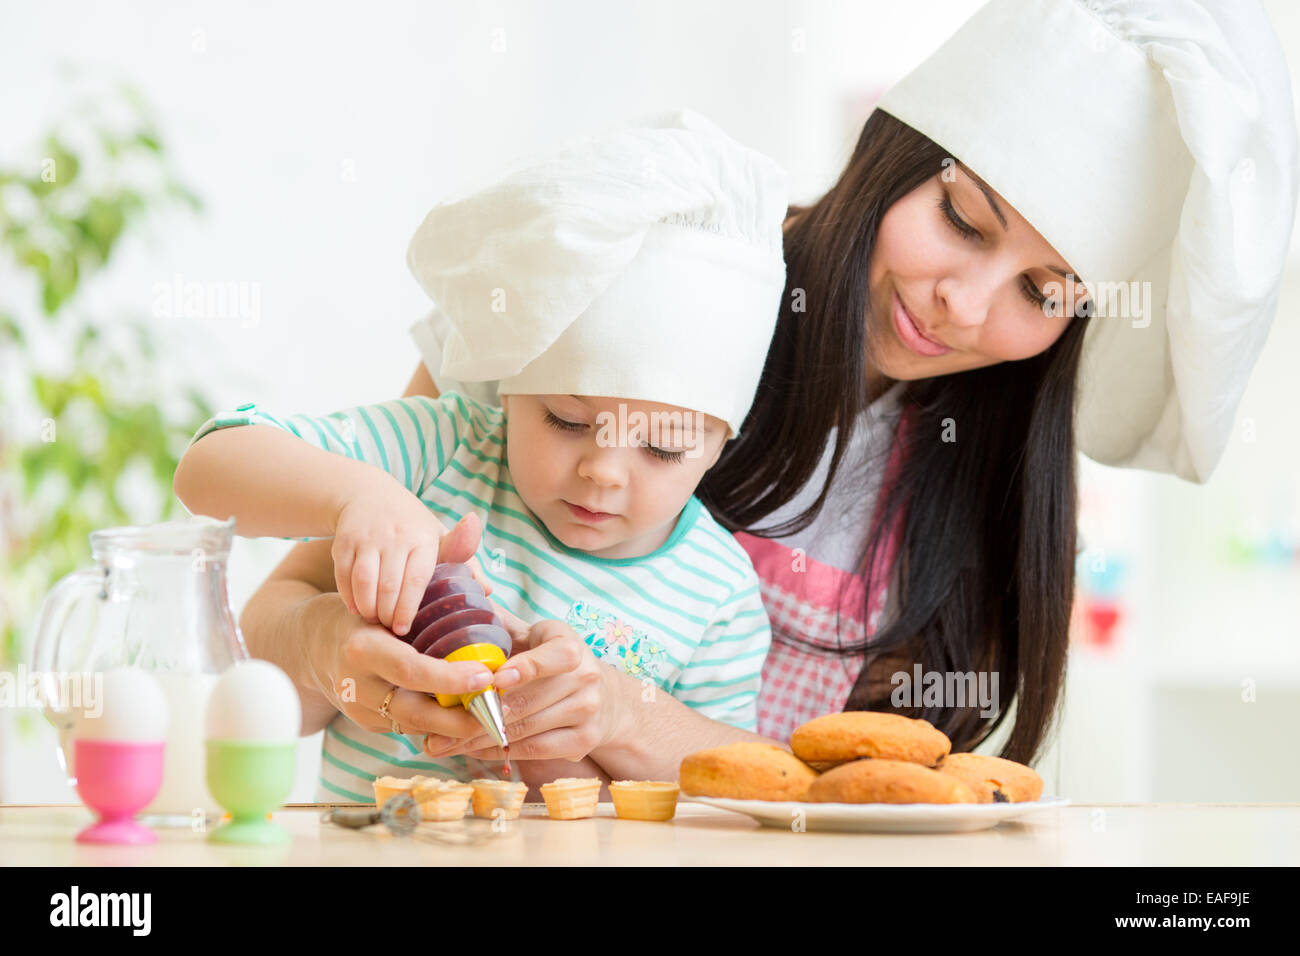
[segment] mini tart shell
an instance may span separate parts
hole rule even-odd
[[[499,810],[504,819],[512,820],[518,818],[528,791],[528,784],[522,781],[511,781],[487,779],[477,779],[469,783],[473,790],[471,802],[473,814],[478,817],[494,818]]]
[[[459,820],[465,816],[474,789],[468,784],[448,779],[426,777],[414,777],[410,794],[420,807],[422,821],[441,822]]]
[[[609,788],[617,818],[647,821],[666,821],[674,818],[680,788],[678,783],[659,781],[615,781],[610,783]]]
[[[587,818],[594,816],[602,783],[599,778],[560,778],[540,787],[550,818],[558,820],[570,820]]]
[[[394,796],[400,794],[409,794],[412,784],[412,778],[401,778],[390,776],[383,776],[375,779],[373,784],[376,806],[381,810],[385,803]]]

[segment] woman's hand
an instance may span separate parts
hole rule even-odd
[[[448,662],[423,655],[381,626],[367,623],[345,609],[338,595],[330,591],[312,600],[330,605],[322,611],[326,624],[311,631],[305,651],[308,658],[308,671],[318,689],[334,707],[364,729],[378,733],[436,733],[467,737],[478,730],[478,722],[461,707],[443,708],[428,694],[473,692],[490,684],[492,672],[475,662]],[[386,718],[380,709],[391,691]]]
[[[315,685],[334,707],[364,729],[376,732],[435,733],[466,739],[481,730],[476,720],[461,707],[443,708],[427,694],[442,693],[466,693],[481,689],[493,681],[493,674],[479,662],[447,662],[420,653],[384,628],[350,613],[338,593],[326,592],[311,600],[313,614],[304,645],[306,669]],[[471,514],[456,525],[438,544],[437,561],[472,563],[480,532],[476,518]],[[522,637],[527,633],[522,622],[510,615],[506,627]],[[393,692],[387,708],[390,719],[379,712],[389,692]]]
[[[439,558],[440,542],[450,534],[422,501],[397,481],[376,469],[374,481],[368,481],[339,507],[333,533],[332,555],[337,589],[347,608],[370,624],[380,623],[401,637],[408,632]],[[469,512],[458,524],[476,549],[480,533],[477,516]],[[470,549],[468,562],[486,594],[491,589]]]
[[[639,693],[640,684],[599,661],[571,627],[557,620],[543,620],[529,628],[524,650],[508,659],[496,673],[494,683],[501,695],[511,760],[579,760],[619,736],[627,709],[629,692]],[[504,754],[482,730],[463,740],[426,738],[425,751],[434,758],[458,753],[482,759],[503,759]]]

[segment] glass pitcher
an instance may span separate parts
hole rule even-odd
[[[198,517],[148,526],[102,529],[89,535],[95,567],[72,572],[56,584],[43,603],[33,648],[32,667],[40,682],[43,711],[59,733],[59,758],[71,785],[76,786],[72,741],[80,703],[69,690],[68,675],[92,675],[117,666],[137,666],[153,672],[164,692],[169,711],[162,787],[141,818],[153,825],[190,826],[198,810],[220,816],[221,810],[206,789],[204,757],[204,716],[209,693],[223,671],[249,656],[228,602],[226,567],[235,522]]]

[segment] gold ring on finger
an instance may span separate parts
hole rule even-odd
[[[395,685],[387,694],[382,703],[379,712],[382,716],[391,721],[393,718],[389,711],[389,706],[397,688]]]

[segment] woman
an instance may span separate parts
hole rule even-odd
[[[786,221],[787,292],[759,391],[744,430],[705,479],[699,496],[751,552],[775,633],[760,708],[760,733],[781,741],[802,718],[840,709],[892,709],[929,719],[952,737],[955,751],[972,749],[1015,709],[1003,756],[1029,763],[1041,752],[1063,689],[1076,543],[1075,444],[1099,461],[1207,480],[1227,441],[1235,409],[1273,314],[1296,201],[1295,129],[1285,64],[1268,23],[1254,4],[1166,0],[1157,9],[1137,0],[994,0],[882,98],[836,186]],[[388,729],[380,698],[398,686],[387,712],[403,726],[429,732],[427,753],[499,757],[457,714],[440,713],[417,692],[468,690],[472,668],[421,659],[385,631],[348,616],[334,591],[328,541],[298,545],[248,604],[241,622],[252,653],[279,662],[301,687],[306,733],[341,714],[369,729]],[[602,666],[560,622],[539,622],[527,635],[528,650],[495,676],[510,714],[511,752],[533,782],[575,772],[572,759],[607,777],[674,779],[683,754],[755,736],[702,718],[663,694],[645,700],[639,684]],[[894,674],[912,674],[996,677],[994,702],[900,699]],[[476,529],[462,522],[442,543],[443,560],[466,559],[477,545]],[[421,365],[406,393],[437,395],[433,376]],[[424,326],[426,364],[437,371],[436,335]]]

